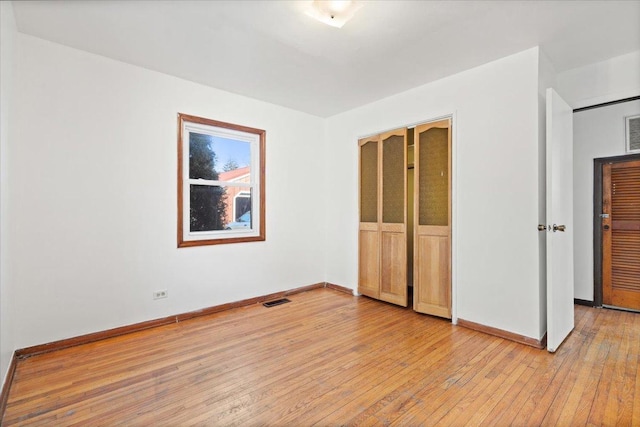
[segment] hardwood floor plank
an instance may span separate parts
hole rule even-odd
[[[433,412],[440,408],[450,395],[464,386],[464,376],[480,364],[489,355],[495,352],[502,340],[494,337],[488,342],[486,340],[487,336],[478,332],[468,331],[472,338],[480,338],[481,342],[476,346],[465,345],[455,352],[456,358],[445,355],[434,367],[432,374],[423,379],[420,390],[416,394],[417,399],[408,405],[404,405],[405,411],[399,414],[392,414],[388,417],[395,423],[406,424],[418,424],[420,419],[426,417],[432,417]]]
[[[615,338],[619,343],[619,347],[615,358],[611,360],[612,367],[611,382],[610,389],[604,410],[603,424],[608,425],[630,425],[631,418],[626,410],[626,406],[625,402],[634,395],[629,396],[631,390],[627,388],[625,382],[627,357],[630,349],[630,338],[627,332],[627,322],[623,321],[625,316],[621,316],[621,318]],[[625,390],[627,395],[625,397]]]
[[[504,397],[508,391],[526,370],[528,362],[534,357],[533,351],[527,352],[523,352],[518,348],[513,350],[509,357],[514,360],[508,364],[499,367],[504,368],[498,375],[492,378],[486,377],[489,381],[484,386],[480,383],[478,393],[478,397],[467,407],[460,413],[454,423],[464,423],[468,425],[480,425],[487,417],[490,412]]]
[[[560,394],[560,399],[554,401],[552,410],[545,421],[559,425],[572,425],[579,424],[574,418],[584,407],[585,403],[581,401],[584,392],[595,388],[592,384],[597,384],[602,368],[602,364],[608,352],[608,347],[602,345],[601,336],[596,339],[596,334],[589,329],[574,330],[574,334],[582,340],[579,360],[571,366],[571,373],[563,384],[563,390]],[[593,397],[585,399],[586,404],[590,407]],[[585,412],[585,419],[581,422],[585,424],[589,409]],[[594,320],[595,316],[589,319]]]
[[[575,380],[575,375],[572,376],[573,371],[580,362],[580,347],[576,348],[576,341],[566,343],[563,349],[557,350],[567,354],[560,366],[548,383],[546,389],[535,407],[526,419],[530,425],[554,424],[554,422],[559,416],[559,411],[561,411],[566,400],[570,389]]]
[[[596,390],[596,394],[592,405],[591,406],[587,423],[595,425],[602,425],[605,410],[612,382],[612,377],[614,373],[615,364],[610,361],[616,356],[620,346],[619,340],[620,336],[616,333],[621,315],[620,311],[615,311],[609,316],[605,316],[597,334],[603,334],[609,348],[606,361],[603,365],[602,373],[599,380]]]
[[[480,341],[473,342],[473,334],[457,334],[455,341],[445,342],[423,355],[411,375],[407,375],[406,383],[401,387],[388,393],[376,396],[371,394],[362,396],[362,400],[351,400],[328,416],[328,420],[348,420],[347,424],[357,424],[362,419],[372,416],[377,418],[384,413],[379,410],[390,403],[398,400],[401,411],[390,416],[385,421],[389,421],[408,410],[420,401],[422,389],[428,384],[439,384],[445,381],[450,371],[456,364],[469,359],[469,354],[473,354],[477,349],[486,344]],[[358,414],[358,409],[363,407],[367,409]],[[470,352],[462,352],[463,348]],[[457,357],[451,357],[453,353]]]
[[[438,405],[436,410],[432,412],[426,411],[420,411],[419,416],[415,418],[421,425],[449,425],[456,422],[456,419],[464,412],[467,407],[471,405],[478,396],[480,392],[479,386],[487,384],[483,380],[495,367],[505,362],[505,359],[512,348],[521,345],[516,343],[510,342],[507,347],[497,346],[478,363],[478,369],[469,370],[463,377],[456,381],[454,386],[450,387],[434,400],[426,400],[424,404],[427,407],[432,401],[434,406]]]
[[[598,329],[591,327],[587,335],[594,337],[590,346],[591,349],[595,349],[597,352],[594,359],[587,358],[585,361],[585,371],[588,366],[592,367],[585,372],[581,382],[583,387],[576,383],[576,394],[580,394],[580,399],[577,405],[577,409],[573,415],[571,425],[587,425],[587,421],[597,393],[604,367],[610,352],[611,344],[606,341],[606,335],[602,333],[598,333]],[[602,317],[598,317],[596,323],[599,326],[602,321]]]
[[[537,363],[534,361],[525,366],[522,373],[505,393],[505,396],[510,396],[510,398],[503,398],[493,407],[491,411],[480,424],[485,426],[492,425],[508,425],[513,421],[508,415],[514,416],[528,398],[528,394],[525,390],[527,385],[533,383],[535,378],[534,376],[537,370]]]
[[[275,345],[267,345],[259,340],[255,340],[255,343],[245,343],[245,349],[247,345],[251,351],[244,351],[239,347],[241,355],[234,358],[230,355],[225,355],[224,359],[233,359],[222,366],[224,369],[209,370],[203,373],[201,366],[221,366],[216,364],[216,355],[212,355],[210,359],[199,359],[195,362],[181,365],[179,375],[189,381],[199,382],[198,388],[203,394],[197,393],[196,396],[202,396],[207,404],[215,403],[220,405],[221,401],[219,399],[225,396],[230,396],[229,400],[236,399],[238,394],[249,387],[252,381],[242,381],[253,369],[254,364],[260,363],[262,368],[267,370],[261,378],[256,379],[256,383],[265,383],[265,387],[269,387],[269,383],[281,379],[277,375],[279,371],[267,371],[271,366],[275,369],[280,368],[284,374],[287,365],[282,363],[282,358],[286,356],[286,352],[282,350],[281,342]],[[296,351],[296,346],[307,345],[306,341],[298,340],[297,345],[292,342],[292,338],[288,338],[289,345],[288,350]],[[255,351],[254,344],[263,346],[260,351]],[[171,381],[176,385],[182,385],[182,381]],[[308,364],[315,365],[313,359],[309,358]],[[198,374],[198,378],[191,378],[194,374]],[[275,377],[266,382],[265,381],[268,377]],[[170,393],[178,390],[167,390]],[[211,391],[215,391],[215,395],[211,395]],[[264,360],[270,360],[266,364]]]
[[[635,389],[634,396],[636,397],[633,404],[632,425],[640,425],[640,355],[637,355],[635,366],[636,364],[635,373]],[[628,368],[633,370],[633,364]],[[640,326],[636,326],[635,330],[637,331]]]
[[[350,414],[350,409],[346,407],[355,405],[373,408],[379,407],[381,403],[390,400],[401,391],[409,388],[412,378],[420,379],[421,373],[419,367],[424,358],[438,359],[438,355],[433,348],[429,348],[432,343],[423,343],[422,347],[417,345],[408,352],[406,357],[399,359],[395,357],[393,369],[379,369],[375,377],[363,377],[361,382],[356,388],[357,392],[353,394],[351,384],[340,383],[333,391],[333,395],[341,401],[346,401],[345,396],[350,399],[350,405],[343,405],[338,413],[335,408],[339,405],[331,404],[331,400],[323,401],[322,411],[313,410],[317,414],[308,420],[313,424],[335,419],[345,419],[341,414]],[[350,424],[357,423],[357,420],[351,420]],[[373,360],[375,360],[375,355],[371,355]],[[321,400],[326,400],[323,395]]]
[[[391,387],[383,393],[379,393],[369,385],[367,392],[361,396],[366,402],[349,402],[337,410],[332,411],[326,419],[338,421],[346,419],[354,413],[354,406],[367,406],[366,399],[370,401],[366,410],[349,420],[347,424],[354,425],[367,424],[368,419],[376,420],[388,424],[392,419],[405,412],[419,400],[418,394],[424,383],[430,381],[441,361],[446,355],[442,353],[430,352],[416,362],[416,368],[409,367],[403,371],[404,378],[398,378],[397,386]],[[467,346],[473,345],[470,340],[458,343]],[[429,370],[424,368],[430,366]]]
[[[398,328],[392,333],[387,332],[381,339],[372,340],[370,345],[358,348],[358,359],[365,361],[369,361],[375,364],[384,355],[397,351],[397,347],[403,347],[407,350],[414,351],[419,348],[420,343],[414,334],[409,334],[405,331],[410,330],[412,324],[407,324],[406,327]],[[376,378],[362,375],[353,383],[349,383],[351,389],[362,391],[376,383]],[[380,365],[377,370],[372,366],[374,372],[384,372],[386,377],[392,376],[396,372],[405,368],[396,360],[390,360],[391,366]],[[332,388],[320,396],[325,402],[332,402],[332,399],[326,399],[324,396],[339,395],[343,392],[341,387],[344,382],[344,378],[338,378],[337,382],[330,382]],[[325,405],[321,404],[313,404],[313,410],[314,414],[320,414]],[[405,309],[393,307],[391,309],[401,315],[411,314]],[[313,422],[312,414],[307,413],[306,419],[311,423]],[[419,325],[427,333],[429,333],[429,326]],[[328,362],[329,367],[335,364],[332,360]],[[305,406],[310,405],[310,401],[299,405]],[[328,409],[336,408],[331,403]],[[268,423],[270,418],[262,420]],[[317,399],[317,392],[312,400]],[[281,422],[286,422],[286,416]],[[403,361],[404,365],[409,362]]]
[[[540,362],[534,375],[533,387],[527,390],[528,396],[523,405],[513,418],[514,422],[526,425],[540,425],[556,396],[559,388],[568,372],[571,366],[571,362],[576,341],[573,339],[567,339],[556,353],[552,354],[547,353]]]
[[[419,314],[407,309],[326,288],[289,296],[293,302],[268,309],[258,305],[235,309],[19,360],[2,421],[2,426],[143,425],[169,426],[206,425],[535,425],[640,425],[640,335],[640,318],[638,314],[576,306],[575,329],[555,354],[452,325],[448,321]]]
[[[616,332],[620,334],[620,349],[611,362],[615,362],[613,379],[604,414],[604,422],[619,425],[633,425],[633,413],[634,401],[638,399],[635,381],[638,363],[638,355],[640,351],[640,338],[637,333],[640,328],[640,321],[639,316],[633,313],[621,312],[621,319]]]
[[[318,392],[317,382],[320,381],[324,388],[321,394],[327,394],[334,388],[344,380],[345,376],[349,377],[349,373],[341,373],[343,369],[342,365],[345,361],[339,361],[337,365],[335,360],[331,360],[323,367],[319,367],[316,373],[318,378],[312,378],[307,381],[303,379],[309,375],[301,373],[296,380],[295,387],[289,386],[285,386],[281,392],[285,394],[293,393],[297,395],[306,396],[312,401]],[[361,363],[353,369],[358,369],[363,365],[367,366],[366,371],[370,372],[375,367],[370,365],[366,362],[372,359],[377,360],[387,352],[392,351],[389,345],[385,345],[384,347],[368,345],[366,346],[356,345],[355,352],[358,356],[357,361],[358,359]],[[397,341],[402,331],[398,329],[395,331],[391,330],[379,338],[371,341],[373,343],[383,343],[386,341],[393,343]],[[266,414],[258,408],[254,408],[254,413],[260,412],[261,416],[261,420],[267,420],[272,414]],[[342,375],[333,375],[336,370],[331,370],[332,366],[337,366],[337,372]],[[296,406],[306,406],[307,403],[297,401]],[[338,344],[338,348],[345,345],[333,342],[332,345]],[[288,408],[287,414],[291,413],[291,408]],[[393,310],[399,310],[396,308],[390,308]],[[349,359],[353,358],[349,355]]]
[[[204,405],[210,405],[214,400],[218,408],[228,405],[232,408],[237,408],[238,403],[238,399],[244,400],[243,405],[254,407],[261,398],[262,390],[258,389],[248,390],[247,385],[242,389],[236,388],[230,392],[224,391],[223,395],[228,397],[224,400],[218,400],[218,398],[210,399],[202,404]],[[276,378],[277,372],[271,372],[269,376],[274,377],[273,379],[285,384],[289,387],[289,378]],[[274,387],[268,387],[269,383],[265,385],[267,392],[262,397],[274,396]],[[223,383],[236,385],[241,384],[238,378],[232,378],[232,381],[223,381]],[[346,350],[343,351],[348,351],[350,342],[345,342],[344,344],[338,347]],[[320,357],[325,357],[323,353],[314,351],[314,354]],[[319,366],[317,369],[318,376],[324,375]],[[314,359],[310,357],[308,361],[316,366]],[[290,377],[295,378],[296,376],[295,372],[292,374],[286,374]],[[319,342],[318,346],[325,346],[324,342]],[[249,396],[241,394],[246,390]],[[306,347],[308,351],[314,349]],[[263,382],[260,378],[257,383]],[[301,367],[295,367],[296,371]],[[283,366],[288,366],[285,364],[279,364]],[[289,346],[289,350],[293,349]]]

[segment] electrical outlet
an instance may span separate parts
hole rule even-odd
[[[167,298],[168,296],[168,291],[166,290],[161,290],[157,291],[154,291],[153,294],[153,298],[154,300],[157,299]]]

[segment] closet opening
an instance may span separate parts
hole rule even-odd
[[[414,188],[415,190],[414,180],[415,176],[414,171],[414,128],[407,129],[407,197],[406,201],[407,207],[407,226],[408,230],[414,230]],[[412,231],[407,234],[407,280],[408,306],[413,307],[413,252],[414,236]]]
[[[360,210],[359,241],[359,277],[358,290],[361,294],[402,306],[412,306],[415,311],[451,319],[451,118],[418,125],[411,128],[403,128],[365,138],[359,140],[359,180]]]

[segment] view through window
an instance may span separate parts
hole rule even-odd
[[[179,169],[178,198],[179,202],[178,247],[265,240],[264,225],[264,155],[265,131],[188,115],[179,114]]]

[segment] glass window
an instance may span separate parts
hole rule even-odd
[[[265,240],[264,217],[264,162],[265,131],[197,117],[179,114],[178,207],[178,247]]]

